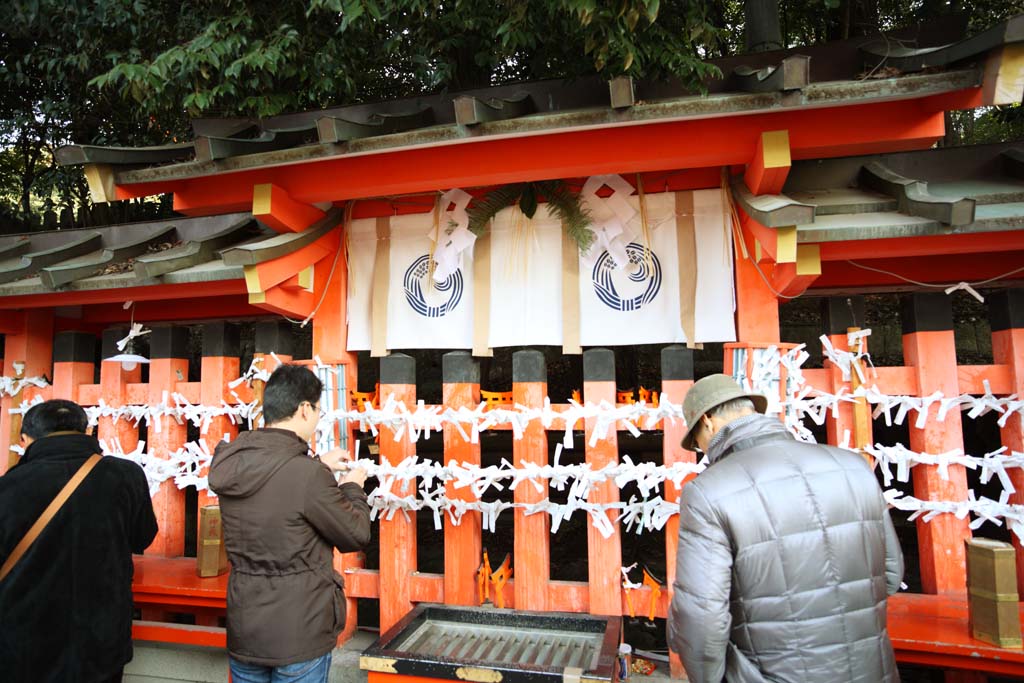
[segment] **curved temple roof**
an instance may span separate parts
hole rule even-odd
[[[708,96],[690,93],[673,83],[637,82],[625,77],[609,83],[593,78],[499,86],[453,94],[444,93],[381,103],[353,105],[258,119],[198,119],[193,121],[194,141],[161,147],[127,148],[69,145],[56,152],[59,164],[105,164],[118,167],[117,184],[173,180],[262,166],[295,163],[336,156],[380,152],[474,139],[796,108],[829,106],[918,97],[976,87],[982,83],[981,62],[1000,46],[1024,41],[1024,15],[1017,16],[968,39],[952,40],[950,28],[940,26],[918,35],[896,33],[886,38],[870,37],[787,51],[722,59],[711,62],[721,69],[725,78],[707,82]],[[912,50],[899,47],[898,37],[934,47]],[[948,69],[943,73],[931,73],[937,68]]]

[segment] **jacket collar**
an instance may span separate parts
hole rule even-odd
[[[89,456],[95,453],[102,453],[101,446],[95,437],[85,434],[74,432],[65,432],[48,435],[32,442],[18,463],[36,462],[42,460],[78,460]]]
[[[760,414],[752,414],[735,419],[727,424],[713,436],[708,446],[708,459],[712,464],[733,453],[748,449],[765,441],[793,439],[792,435],[787,431],[783,423],[778,419]]]

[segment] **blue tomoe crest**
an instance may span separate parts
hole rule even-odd
[[[461,268],[457,269],[443,281],[433,283],[433,289],[439,292],[447,293],[447,299],[441,303],[434,305],[429,303],[424,293],[422,283],[427,279],[430,263],[429,255],[423,255],[415,260],[405,272],[403,283],[405,298],[414,311],[426,317],[433,318],[441,317],[453,310],[460,302],[464,286]]]
[[[662,276],[660,261],[654,251],[640,244],[631,242],[625,248],[629,263],[637,267],[636,271],[628,274],[629,281],[639,283],[648,282],[645,290],[640,294],[626,299],[618,293],[613,280],[616,264],[608,251],[604,251],[597,260],[592,271],[592,283],[597,297],[606,305],[615,310],[622,311],[636,311],[652,301],[660,291]]]

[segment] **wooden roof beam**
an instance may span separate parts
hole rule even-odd
[[[34,274],[43,268],[73,258],[85,255],[102,248],[102,239],[99,233],[90,231],[76,236],[67,242],[58,246],[38,252],[24,254],[18,262],[11,263],[7,268],[0,268],[0,284],[11,282]]]
[[[256,265],[288,255],[306,246],[315,242],[335,228],[343,220],[344,208],[334,207],[322,219],[305,231],[298,233],[284,233],[259,241],[228,248],[220,253],[225,264],[231,266],[245,266]]]
[[[254,138],[240,138],[209,136],[198,136],[194,141],[196,162],[209,162],[239,156],[286,149],[317,141],[317,133],[314,127],[303,128],[275,130],[266,130],[260,135]]]
[[[311,205],[296,201],[282,188],[271,183],[254,185],[252,212],[252,216],[278,233],[302,232],[326,216],[325,212]]]
[[[609,81],[609,86],[610,106],[614,109],[622,109],[632,107],[636,102],[635,84],[633,79],[628,76],[620,76]]]
[[[317,262],[334,254],[341,246],[340,236],[341,230],[332,228],[316,240],[288,254],[257,264],[244,266],[245,277],[249,293],[265,291],[289,281]],[[303,289],[307,287],[297,287],[298,281],[288,287],[294,289]]]
[[[133,271],[137,279],[152,279],[174,271],[207,262],[213,259],[218,251],[240,241],[253,225],[251,218],[246,215],[235,220],[226,227],[203,238],[189,241],[182,245],[163,252],[139,257],[134,264]]]
[[[860,50],[863,56],[865,69],[873,70],[883,66],[896,69],[902,73],[912,73],[935,67],[942,67],[995,51],[1002,46],[1024,42],[1024,14],[1018,14],[980,33],[960,41],[939,47],[918,48],[904,48],[887,39],[871,42],[862,46]]]
[[[770,92],[800,90],[810,84],[810,57],[803,55],[793,55],[785,58],[777,65],[757,69],[746,66],[738,66],[733,71],[733,84],[736,89],[746,92]]]
[[[464,96],[456,97],[453,101],[457,125],[470,126],[491,121],[509,120],[535,112],[535,107],[529,93],[521,93],[511,98],[505,99],[494,98],[486,100],[472,96]]]
[[[371,115],[366,121],[360,122],[343,117],[327,116],[318,118],[316,123],[318,138],[321,143],[332,144],[343,143],[351,140],[410,131],[433,124],[435,119],[432,108],[427,105],[412,112],[397,114],[380,113]]]
[[[76,280],[92,276],[104,268],[142,254],[152,245],[173,235],[176,231],[174,225],[164,225],[155,230],[148,231],[142,237],[104,249],[90,259],[44,267],[39,274],[44,285],[51,289],[57,289]]]
[[[819,246],[814,244],[797,245],[796,256],[793,262],[780,262],[774,267],[771,278],[773,289],[787,297],[796,297],[801,295],[820,277],[822,272]]]
[[[749,190],[744,182],[737,177],[731,183],[734,200],[748,215],[762,225],[768,227],[778,227],[809,224],[814,222],[817,208],[813,205],[799,202],[783,194],[769,194],[755,195]]]
[[[788,130],[763,131],[758,137],[754,154],[744,173],[744,183],[753,195],[776,194],[781,192],[791,165],[789,134]]]
[[[899,212],[940,222],[944,224],[956,226],[969,225],[975,221],[975,200],[967,198],[951,199],[937,197],[929,193],[925,182],[907,178],[893,171],[879,162],[872,162],[862,167],[859,180],[864,185],[897,199],[899,203]]]
[[[752,238],[751,242],[761,246],[762,256],[775,263],[795,263],[798,257],[797,242],[798,235],[796,226],[768,227],[758,222],[741,210],[740,215],[741,230],[747,235]],[[758,262],[763,260],[760,256]]]
[[[982,105],[1019,105],[1024,97],[1024,42],[1005,45],[989,54],[986,60],[982,86]]]
[[[66,145],[58,148],[55,155],[59,165],[100,164],[123,166],[162,164],[188,159],[194,155],[194,147],[192,142],[157,146],[139,147],[113,147],[86,145]]]

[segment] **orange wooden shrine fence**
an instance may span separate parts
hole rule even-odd
[[[96,383],[95,336],[78,332],[60,332],[53,338],[51,367],[37,360],[24,369],[24,375],[49,374],[52,387],[25,389],[20,396],[4,398],[3,427],[5,436],[17,429],[6,409],[36,395],[69,398],[85,405],[163,404],[165,391],[179,392],[192,403],[209,405],[250,399],[253,390],[241,384],[233,397],[228,383],[239,376],[237,327],[217,322],[203,326],[203,353],[198,381],[188,382],[188,333],[185,327],[156,327],[152,335],[148,383],[142,383],[139,369],[126,371],[116,362],[101,362]],[[949,298],[941,293],[905,295],[902,318],[905,367],[879,367],[873,380],[885,394],[927,396],[938,390],[946,396],[984,393],[983,380],[987,380],[993,394],[1024,396],[1024,290],[1005,290],[989,297],[994,364],[958,367]],[[481,513],[470,510],[457,526],[445,517],[443,575],[417,572],[415,513],[380,520],[380,570],[362,569],[357,555],[338,557],[337,566],[345,572],[349,600],[379,599],[382,629],[396,623],[413,604],[424,601],[475,605],[482,546]],[[621,530],[606,539],[591,528],[588,538],[588,583],[550,580],[550,534],[547,514],[526,515],[519,507],[514,512],[514,578],[504,586],[504,605],[521,609],[629,613],[621,585]],[[967,522],[945,513],[928,522],[917,521],[922,580],[925,592],[954,593],[964,590],[965,575],[962,540],[970,535]],[[161,533],[146,554],[167,559],[184,555],[185,494],[167,480],[154,497]],[[443,357],[443,403],[454,408],[480,404],[479,369],[467,352],[452,352]],[[527,350],[513,354],[513,402],[530,407],[541,407],[548,392],[542,353]],[[941,478],[935,466],[919,465],[912,470],[915,496],[926,500],[966,500],[967,476],[963,466],[949,465],[948,479]],[[910,427],[910,449],[934,454],[962,447],[961,416],[955,409],[941,423],[932,415],[923,428]],[[595,348],[584,353],[584,402],[617,401],[613,352]],[[395,353],[381,360],[379,396],[391,395],[411,406],[417,398],[414,359]],[[673,345],[662,350],[662,398],[680,404],[693,380],[692,352]],[[513,443],[513,465],[548,464],[547,431],[535,421]],[[187,438],[187,427],[166,416],[159,427],[149,424],[146,437],[157,458],[179,449]],[[836,349],[847,347],[845,329],[855,324],[847,298],[826,300],[825,329]],[[274,352],[283,361],[290,360],[287,326],[261,324],[257,334],[257,357]],[[480,445],[466,441],[454,427],[444,427],[444,459],[480,465]],[[583,425],[586,460],[594,469],[619,460],[615,434],[590,446],[593,423]],[[398,441],[387,428],[380,430],[380,462],[396,464],[415,451],[407,433]],[[128,422],[103,418],[97,432],[102,439],[118,438],[124,451],[133,448],[140,431]],[[664,424],[663,464],[696,459],[678,445],[684,427],[678,422]],[[824,370],[803,370],[809,385],[834,394],[845,384],[838,369],[826,362]],[[853,406],[842,404],[837,417],[828,417],[828,441],[835,444],[854,424]],[[1002,428],[1002,442],[1011,450],[1024,451],[1020,414],[1016,414]],[[226,417],[216,418],[202,438],[211,446],[238,429]],[[674,574],[677,519],[672,517],[665,529],[668,586]],[[610,482],[593,488],[589,502],[603,503],[617,501],[620,491]],[[7,345],[5,376],[26,349],[16,339]],[[515,488],[516,503],[531,503],[545,496],[528,485]],[[112,328],[103,335],[103,358],[112,355],[112,345],[126,330]],[[1010,502],[1024,502],[1024,472],[1016,468],[1010,472],[1018,491]],[[664,590],[656,602],[656,615],[665,616],[670,593]],[[449,484],[448,497],[472,498],[469,488],[456,489]],[[634,605],[647,605],[648,587],[632,594]],[[673,501],[679,492],[668,482],[662,496]],[[353,368],[346,368],[350,386],[355,386]],[[350,630],[357,610],[350,609]],[[741,343],[739,348],[765,346]]]

